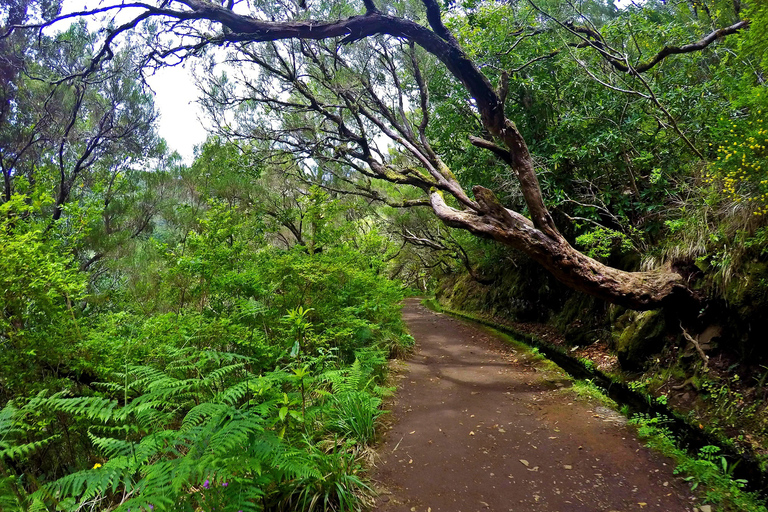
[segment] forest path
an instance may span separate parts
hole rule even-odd
[[[388,512],[611,512],[648,511],[681,512],[694,510],[694,499],[685,484],[672,473],[674,464],[643,447],[619,415],[570,391],[570,381],[481,328],[428,310],[416,299],[408,299],[402,315],[416,341],[416,350],[407,362],[394,363],[398,390],[389,407],[392,412],[390,427],[377,451],[380,456],[372,475],[380,495],[373,510]]]

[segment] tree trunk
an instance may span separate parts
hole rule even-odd
[[[482,187],[474,187],[473,191],[478,202],[485,206],[485,212],[478,214],[465,210],[458,210],[448,206],[440,193],[436,191],[431,194],[432,207],[439,218],[448,225],[469,231],[476,235],[494,240],[522,251],[550,272],[560,281],[574,289],[631,309],[640,310],[656,309],[670,305],[687,309],[696,304],[697,299],[687,286],[682,276],[670,271],[644,272],[628,272],[609,267],[577,251],[559,234],[547,234],[536,228],[524,217],[501,206],[491,191]]]

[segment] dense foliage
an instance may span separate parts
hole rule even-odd
[[[56,1],[14,0],[0,10],[0,172],[0,508],[54,510],[307,510],[360,508],[366,489],[361,460],[379,414],[385,357],[408,350],[397,307],[403,290],[390,276],[426,291],[441,284],[455,304],[521,320],[554,320],[578,341],[608,338],[628,366],[642,367],[650,353],[667,345],[669,360],[680,358],[680,382],[707,382],[696,389],[715,403],[716,395],[744,397],[754,431],[741,439],[765,451],[766,348],[768,292],[768,95],[766,83],[768,8],[756,1],[635,2],[620,9],[611,2],[443,2],[442,20],[492,86],[530,150],[546,204],[565,239],[587,255],[622,270],[674,269],[703,300],[692,319],[666,318],[660,345],[627,349],[612,331],[632,314],[569,292],[521,253],[441,224],[423,198],[445,182],[489,187],[508,208],[529,215],[530,203],[499,153],[469,142],[472,135],[493,139],[477,110],[477,99],[435,55],[401,38],[379,35],[341,45],[338,39],[243,43],[223,29],[220,53],[167,36],[184,23],[149,24],[91,69],[105,34],[77,21],[55,32],[5,31],[11,25],[51,18],[61,7]],[[202,101],[216,130],[189,166],[168,151],[154,133],[155,107],[134,69],[196,57],[205,58]],[[371,3],[253,3],[265,17],[281,20],[352,17]],[[696,335],[713,324],[728,325],[728,335],[711,354],[721,356],[721,377],[691,350],[676,351],[685,327]],[[666,48],[683,46],[744,19],[750,23],[705,47],[650,62]],[[427,25],[423,2],[373,2],[389,14]],[[733,390],[727,373],[739,364],[744,377]]]
[[[356,510],[370,492],[361,471],[386,389],[381,387],[387,357],[407,352],[410,342],[398,317],[403,288],[383,271],[397,246],[378,227],[379,219],[365,203],[334,197],[308,182],[277,183],[278,169],[260,165],[235,147],[212,138],[190,167],[158,148],[158,157],[136,164],[113,146],[115,166],[103,155],[73,178],[73,190],[60,204],[55,170],[36,160],[9,171],[11,190],[0,206],[0,408],[0,510]],[[77,138],[69,138],[73,150],[62,157],[62,169],[78,158]],[[79,84],[97,103],[109,93],[88,84]],[[140,107],[154,116],[147,96]],[[10,132],[19,127],[15,120],[2,127]],[[45,152],[42,139],[29,147]],[[78,110],[78,125],[89,117]]]
[[[366,486],[358,474],[360,450],[374,438],[373,424],[379,412],[383,366],[387,356],[408,349],[399,318],[400,286],[379,273],[380,256],[351,249],[340,240],[314,255],[301,245],[285,250],[270,247],[259,234],[259,218],[213,201],[195,221],[196,226],[178,238],[165,229],[137,244],[131,257],[113,262],[91,285],[60,246],[35,227],[23,197],[16,196],[3,206],[3,269],[5,297],[3,315],[3,369],[2,387],[4,407],[0,424],[3,510],[109,508],[213,509],[230,510],[356,508]]]

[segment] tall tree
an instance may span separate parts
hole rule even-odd
[[[634,309],[652,309],[692,295],[681,276],[672,271],[628,272],[609,267],[575,250],[557,228],[543,198],[535,163],[521,130],[507,115],[508,73],[502,73],[495,86],[445,24],[439,3],[435,0],[392,5],[363,0],[362,4],[334,2],[298,6],[291,1],[255,3],[250,13],[241,15],[234,2],[223,6],[204,0],[165,0],[155,5],[131,3],[130,20],[106,29],[102,45],[89,69],[93,70],[113,55],[112,47],[119,36],[148,21],[150,30],[148,62],[176,61],[214,46],[230,45],[237,48],[243,58],[257,62],[272,80],[290,84],[299,101],[289,99],[284,106],[285,95],[272,90],[273,107],[309,109],[327,126],[334,126],[332,135],[327,127],[315,125],[325,139],[334,141],[345,163],[367,177],[415,187],[421,189],[438,218],[448,224],[520,249],[570,287]],[[501,159],[518,182],[528,216],[504,206],[490,189],[475,185],[470,196],[426,138],[426,128],[430,121],[429,93],[415,45],[438,60],[467,91],[480,128],[470,141]],[[587,46],[598,52],[609,65],[635,77],[672,55],[700,50],[729,34],[747,27],[747,22],[741,21],[708,33],[690,45],[669,45],[638,65],[608,43],[593,24],[582,27],[564,24],[575,46]],[[379,104],[380,87],[360,73],[360,67],[386,77],[383,82],[399,87],[397,68],[410,59],[415,88],[413,96],[421,106],[419,117],[408,117],[404,103]],[[313,89],[311,78],[297,73],[304,60],[314,62],[315,69],[334,79],[332,92],[342,103],[330,103]],[[419,167],[394,165],[375,145],[374,133],[389,135]],[[121,12],[126,5],[107,5],[94,10],[72,14],[62,18]],[[347,72],[363,87],[351,91],[342,86]],[[63,17],[26,27],[43,29]],[[261,47],[252,43],[289,41]],[[404,49],[395,55],[388,52],[399,46]],[[362,103],[355,92],[367,94]],[[12,27],[11,34],[21,27]]]
[[[20,40],[16,35],[32,35],[14,31],[0,42],[7,48],[2,84],[3,100],[0,109],[0,133],[3,143],[0,149],[0,168],[3,174],[3,197],[8,201],[14,192],[29,193],[37,186],[44,187],[53,186],[56,190],[45,190],[54,197],[50,215],[54,221],[61,218],[63,208],[70,199],[76,185],[93,181],[86,178],[98,169],[111,169],[113,174],[135,165],[137,161],[156,155],[158,145],[153,126],[156,116],[152,100],[132,73],[129,47],[115,53],[108,64],[83,75],[82,70],[90,64],[97,35],[89,32],[83,21],[56,35]],[[24,15],[33,16],[35,3],[27,2]],[[9,16],[7,22],[13,26],[14,20]]]

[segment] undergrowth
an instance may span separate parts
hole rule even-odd
[[[705,503],[709,503],[726,512],[764,512],[768,510],[758,494],[745,491],[746,480],[733,478],[732,474],[736,464],[730,463],[727,458],[720,453],[720,448],[713,446],[703,446],[696,457],[690,456],[687,452],[678,447],[678,443],[662,417],[653,417],[641,414],[633,417],[629,422],[637,427],[639,435],[649,447],[674,460],[677,465],[675,473],[683,476],[684,480],[690,484],[692,490],[696,491]]]
[[[618,409],[617,403],[605,394],[602,389],[591,380],[589,379],[585,379],[583,380],[574,380],[571,388],[578,396],[586,398],[590,400],[598,402],[603,405],[612,409]]]
[[[8,405],[0,415],[0,456],[7,468],[17,471],[17,478],[4,477],[1,485],[11,493],[2,495],[2,510],[254,510],[360,510],[369,489],[362,475],[364,468],[358,456],[360,450],[374,439],[382,388],[377,386],[375,374],[385,354],[379,351],[360,354],[351,366],[342,367],[336,356],[325,356],[322,361],[287,365],[258,375],[249,370],[253,360],[236,354],[180,348],[163,369],[130,365],[112,381],[98,384],[103,392],[89,396],[71,396],[70,392],[42,393],[26,402]],[[86,467],[44,484],[29,471],[33,458],[70,435],[86,435],[93,448]],[[39,419],[57,417],[61,422],[78,423],[78,432],[63,432]]]
[[[227,209],[212,206],[201,221],[202,227],[174,244],[152,239],[145,243],[149,261],[140,262],[143,273],[127,272],[128,260],[114,264],[115,285],[101,290],[92,284],[90,297],[82,293],[83,279],[54,248],[36,243],[21,223],[3,231],[6,252],[15,264],[27,258],[26,277],[13,280],[14,303],[7,303],[0,375],[0,508],[3,512],[160,511],[188,512],[359,511],[369,505],[371,493],[365,474],[381,408],[388,356],[405,354],[414,345],[400,318],[401,287],[379,272],[380,255],[370,256],[340,244],[313,255],[300,247],[286,251],[251,244],[248,232]]]

